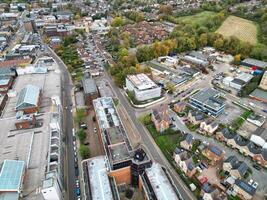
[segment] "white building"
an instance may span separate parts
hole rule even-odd
[[[126,79],[126,88],[130,91],[134,91],[136,100],[141,101],[143,101],[159,97],[161,96],[161,87],[157,86],[147,75],[143,74],[138,74],[136,75],[128,75]]]

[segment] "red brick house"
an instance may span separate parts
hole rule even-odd
[[[162,132],[169,128],[171,123],[171,120],[168,114],[168,106],[166,105],[161,105],[159,108],[153,109],[152,114],[152,120],[158,132]]]

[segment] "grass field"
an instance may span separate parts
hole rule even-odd
[[[223,23],[220,27],[216,32],[221,34],[226,37],[235,36],[241,40],[244,41],[248,42],[251,44],[256,44],[257,42],[257,28],[255,24],[251,21],[241,18],[233,16],[229,16]]]
[[[206,11],[193,15],[181,17],[176,18],[176,20],[182,22],[186,24],[190,24],[197,25],[201,26],[206,24],[210,19],[210,18],[215,17],[218,13],[213,12],[209,11]]]

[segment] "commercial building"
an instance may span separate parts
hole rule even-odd
[[[161,96],[161,87],[157,86],[147,75],[143,74],[138,74],[136,75],[128,75],[126,79],[126,86],[127,90],[132,91],[134,92],[136,100],[141,101],[145,101],[150,99],[157,98]]]
[[[197,109],[201,111],[216,117],[222,113],[224,112],[225,104],[224,100],[221,97],[221,93],[218,91],[214,89],[210,88],[205,88],[193,95],[189,98],[189,103],[192,107]]]
[[[265,62],[263,61],[250,58],[248,58],[243,60],[240,62],[240,66],[241,65],[248,67],[255,67],[261,70],[262,70],[266,69],[267,65],[267,62]]]
[[[238,90],[240,90],[247,84],[248,84],[253,77],[253,75],[246,73],[242,73],[240,74],[229,83],[229,86]]]
[[[92,106],[92,101],[98,97],[98,92],[95,82],[92,78],[91,79],[87,73],[83,78],[82,80],[82,84],[83,88],[85,101],[86,105],[90,106],[91,104]]]
[[[251,98],[257,100],[261,102],[267,103],[267,91],[265,91],[260,89],[256,89],[248,96]]]
[[[140,148],[135,150],[132,147],[122,124],[116,110],[111,97],[104,97],[93,100],[93,104],[95,109],[97,121],[100,129],[100,133],[102,144],[106,154],[105,156],[99,156],[82,161],[82,174],[84,182],[85,194],[84,193],[85,199],[114,200],[119,200],[120,196],[119,193],[123,191],[120,188],[128,185],[139,188],[142,192],[143,199],[151,199],[166,200],[170,198],[173,199],[178,199],[179,193],[172,181],[170,176],[167,171],[158,164],[152,162],[143,149]]]

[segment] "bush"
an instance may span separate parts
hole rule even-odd
[[[78,133],[78,137],[79,137],[81,143],[83,143],[85,141],[86,137],[86,133],[83,129],[79,129]]]
[[[127,188],[125,192],[125,194],[126,198],[131,199],[133,195],[133,191],[129,188]]]
[[[81,144],[79,150],[80,156],[83,158],[81,159],[85,159],[89,158],[90,154],[90,152],[88,147],[82,144],[82,146]]]
[[[74,119],[76,123],[81,123],[85,118],[86,114],[86,110],[81,108],[79,109],[77,109],[76,114]]]

